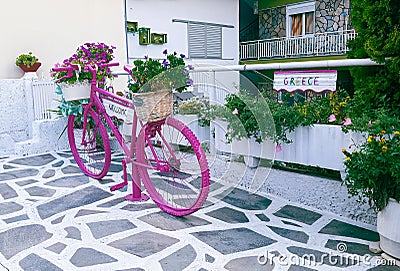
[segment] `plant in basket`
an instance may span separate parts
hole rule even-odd
[[[55,67],[66,67],[72,65],[78,65],[79,70],[76,71],[71,77],[67,77],[67,71],[56,72],[52,71],[50,74],[53,80],[57,82],[57,94],[63,95],[56,113],[61,116],[67,116],[71,114],[80,115],[82,110],[79,108],[82,102],[85,102],[90,96],[90,82],[92,78],[91,72],[84,67],[87,65],[98,63],[109,63],[114,58],[113,54],[115,47],[113,46],[109,46],[103,43],[85,43],[85,44],[77,48],[76,52],[70,57],[66,59],[61,63],[55,64]],[[99,87],[104,87],[107,79],[112,79],[113,77],[110,68],[99,68],[97,71],[97,80]]]
[[[194,83],[189,75],[189,70],[194,68],[190,65],[186,66],[184,61],[185,55],[183,54],[178,55],[176,52],[169,54],[165,49],[163,53],[165,57],[162,59],[154,59],[146,56],[143,60],[135,60],[131,73],[131,79],[128,86],[129,90],[129,97],[133,99],[136,107],[139,119],[146,121],[156,121],[164,119],[172,114],[172,91],[182,92]]]

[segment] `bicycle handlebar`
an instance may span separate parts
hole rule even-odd
[[[69,66],[63,67],[55,67],[51,69],[55,72],[58,72],[67,71],[67,75],[64,76],[56,80],[56,82],[60,81],[60,80],[65,78],[69,78],[73,76],[73,71],[79,70],[80,68],[80,66],[76,64],[70,64]],[[85,65],[84,69],[87,69],[91,71],[93,75],[93,80],[91,81],[95,80],[96,72],[96,67],[101,68],[117,66],[119,66],[119,64],[118,62],[115,62],[111,63],[95,63],[92,65]]]

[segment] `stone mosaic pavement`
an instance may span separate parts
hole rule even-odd
[[[124,200],[127,190],[109,192],[109,186],[121,181],[121,156],[113,155],[113,165],[109,174],[101,182],[82,175],[69,152],[53,152],[29,157],[0,157],[0,270],[52,271],[59,270],[116,270],[120,271],[161,270],[169,271],[188,270],[204,271],[221,270],[235,271],[242,270],[286,270],[295,271],[318,270],[400,270],[397,266],[383,265],[381,256],[373,254],[367,249],[369,244],[379,239],[372,225],[362,224],[328,213],[295,204],[274,196],[252,194],[237,188],[221,199],[217,190],[208,198],[209,205],[192,215],[178,218],[161,212],[153,202],[132,203]]]

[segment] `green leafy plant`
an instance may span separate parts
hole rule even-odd
[[[385,130],[381,130],[379,133],[371,134],[360,144],[355,144],[352,153],[344,149],[342,151],[346,157],[344,163],[346,168],[345,170],[347,174],[344,182],[347,187],[350,194],[354,196],[361,195],[368,198],[370,206],[380,211],[388,204],[389,198],[393,198],[400,202],[400,132],[397,130],[391,130],[389,135]]]
[[[176,52],[169,54],[166,49],[163,52],[165,59],[154,59],[146,56],[143,60],[139,59],[134,61],[134,66],[132,70],[131,77],[128,86],[130,93],[138,93],[151,92],[163,89],[173,89],[179,92],[183,91],[193,84],[193,82],[189,75],[189,70],[194,68],[190,65],[186,66],[184,61],[185,55],[181,54],[178,56]]]
[[[36,56],[32,54],[32,52],[27,53],[29,54],[23,54],[19,55],[16,59],[16,66],[18,66],[22,64],[26,66],[28,68],[32,67],[35,63],[39,61],[39,60]]]
[[[198,122],[201,127],[210,126],[210,118],[211,114],[210,113],[211,107],[208,100],[203,98],[201,98],[195,97],[183,102],[178,108],[177,113],[184,115],[197,115],[198,117]]]

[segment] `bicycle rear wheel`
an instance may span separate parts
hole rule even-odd
[[[99,179],[105,176],[109,169],[111,161],[111,150],[107,132],[105,127],[97,112],[90,108],[88,111],[87,122],[87,126],[85,134],[85,138],[82,139],[83,133],[83,120],[76,119],[76,115],[70,115],[68,119],[68,137],[71,150],[75,160],[82,172],[91,177]]]
[[[150,167],[138,166],[139,173],[147,191],[155,203],[164,211],[176,216],[182,216],[187,215],[196,211],[203,205],[208,195],[210,182],[210,175],[208,165],[204,151],[199,141],[190,129],[180,121],[172,118],[167,118],[166,120],[155,123],[146,124],[142,129],[138,137],[137,154],[137,162],[145,164]]]

